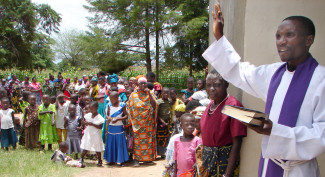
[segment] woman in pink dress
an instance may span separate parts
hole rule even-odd
[[[41,102],[42,92],[42,88],[40,83],[36,82],[36,77],[33,77],[32,79],[32,83],[30,85],[30,90],[36,97],[36,103],[37,105],[41,105],[42,104]]]

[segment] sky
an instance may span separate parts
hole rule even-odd
[[[61,20],[60,27],[60,31],[62,32],[74,29],[78,31],[84,31],[88,29],[87,26],[88,22],[86,18],[88,16],[92,16],[84,7],[83,9],[83,5],[88,5],[88,3],[84,0],[30,0],[34,3],[39,4],[46,4],[50,5],[52,9],[54,9],[57,13],[61,14],[62,22]]]

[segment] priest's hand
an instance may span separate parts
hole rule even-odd
[[[224,20],[223,17],[219,2],[217,2],[214,7],[215,7],[215,12],[212,12],[213,22],[213,32],[216,39],[217,40],[219,40],[223,35]]]
[[[261,126],[257,126],[244,123],[247,127],[251,129],[260,134],[267,135],[269,136],[271,133],[272,128],[273,124],[271,120],[270,119],[266,119],[263,121],[263,125]]]

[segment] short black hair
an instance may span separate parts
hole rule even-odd
[[[97,101],[93,101],[89,103],[89,106],[93,106],[98,108],[98,102]]]
[[[177,93],[177,89],[174,87],[169,88],[170,92],[173,91],[176,93]]]
[[[191,76],[190,75],[187,79],[187,82],[193,80],[194,82],[195,79]]]
[[[215,77],[221,81],[224,86],[228,87],[229,85],[229,83],[225,80],[224,79],[216,70],[211,70],[213,71],[209,72],[206,78],[207,79],[211,77]]]
[[[102,76],[97,79],[100,80],[105,81],[106,80],[105,77]]]
[[[146,75],[146,77],[154,78],[155,80],[155,74],[152,72],[148,72]]]
[[[197,107],[202,106],[202,104],[197,100],[192,100],[188,102],[185,109],[186,112],[189,112],[193,110]]]
[[[147,82],[147,85],[148,89],[152,90],[154,88],[154,84],[150,82]]]
[[[186,117],[190,117],[194,119],[195,119],[195,116],[192,114],[188,113],[184,113],[180,118],[180,122],[182,122],[182,120]]]
[[[300,23],[301,27],[303,27],[305,34],[306,35],[311,35],[315,36],[315,26],[313,22],[313,21],[308,18],[304,16],[290,16],[286,18],[282,21],[290,20],[294,21],[298,21]]]
[[[103,71],[99,71],[98,74],[100,76],[105,76],[105,72]]]
[[[118,87],[110,87],[110,91],[117,91],[118,93]]]
[[[197,79],[197,81],[202,81],[202,82],[205,88],[206,80],[202,78],[198,78],[200,79]]]
[[[25,76],[25,79],[30,79],[29,76]]]
[[[62,148],[68,147],[68,144],[65,140],[63,143],[62,141],[59,145],[59,149],[64,149]]]

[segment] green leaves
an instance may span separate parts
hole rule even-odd
[[[41,30],[48,34],[52,32],[58,32],[58,27],[61,17],[52,9],[47,5],[35,5],[29,0],[0,0],[0,49],[1,47],[0,56],[1,61],[0,64],[1,69],[16,67],[23,69],[28,69],[32,70],[35,68],[40,66],[40,63],[49,63],[48,60],[52,60],[52,56],[51,52],[36,53],[38,52],[42,52],[43,49],[39,48],[40,40]],[[48,40],[42,42],[42,47],[49,48]],[[49,67],[52,65],[47,65],[44,67]],[[39,62],[44,59],[45,61]],[[40,50],[36,50],[37,47]]]

